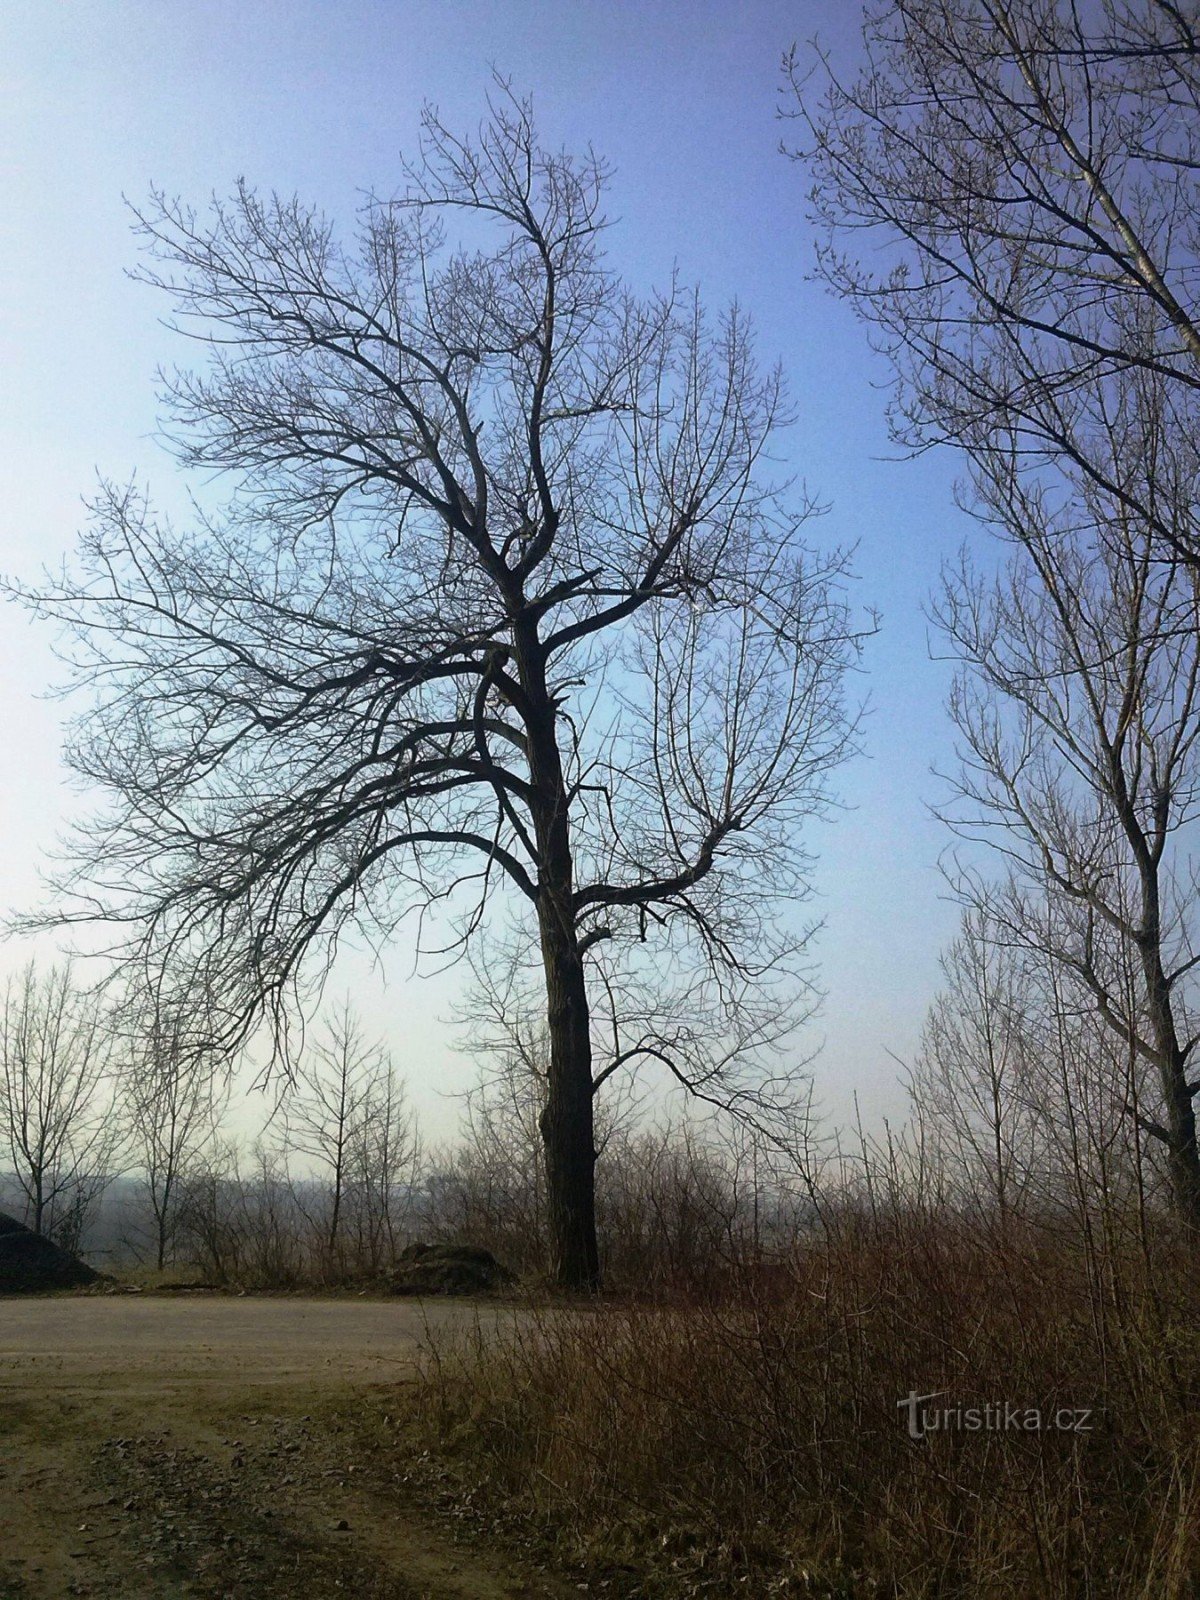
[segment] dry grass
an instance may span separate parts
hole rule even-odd
[[[565,1557],[640,1575],[629,1592],[1009,1597],[1013,1596],[1183,1598],[1200,1587],[1200,1306],[1186,1249],[1164,1246],[1156,1256],[1126,1239],[1027,1227],[1004,1237],[946,1216],[848,1216],[771,1275],[750,1271],[725,1299],[610,1305],[569,1313],[548,1309],[507,1336],[437,1348],[422,1403],[429,1435],[493,1500],[543,1528]],[[1087,1432],[1001,1428],[941,1431],[914,1442],[896,1402],[910,1392],[946,1391],[935,1405],[1090,1409]]]

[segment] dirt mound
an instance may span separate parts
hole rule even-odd
[[[443,1294],[447,1295],[485,1293],[508,1287],[515,1282],[515,1275],[484,1248],[475,1246],[413,1243],[403,1251],[388,1280],[389,1289],[396,1294]]]
[[[85,1286],[98,1282],[101,1275],[84,1263],[6,1214],[0,1212],[0,1294],[18,1292],[43,1292],[49,1290]]]

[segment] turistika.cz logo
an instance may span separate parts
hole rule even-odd
[[[1093,1408],[1058,1407],[1051,1410],[1009,1401],[993,1401],[978,1405],[929,1406],[927,1402],[942,1398],[948,1391],[935,1391],[924,1395],[911,1390],[908,1395],[897,1402],[897,1409],[907,1410],[907,1427],[910,1438],[920,1440],[935,1432],[1060,1432],[1079,1433],[1092,1431]]]

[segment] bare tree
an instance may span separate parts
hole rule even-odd
[[[1041,913],[1048,932],[1040,950],[1026,952],[1023,967],[1024,1092],[1039,1127],[1038,1158],[1045,1161],[1037,1198],[1040,1211],[1051,1213],[1065,1201],[1085,1233],[1099,1216],[1106,1231],[1132,1220],[1144,1231],[1148,1218],[1147,1201],[1157,1210],[1163,1198],[1173,1199],[1168,1144],[1145,1134],[1141,1108],[1154,1106],[1160,1095],[1160,1073],[1139,1047],[1139,1040],[1112,1027],[1097,1008],[1091,987],[1055,955],[1056,940],[1048,933],[1058,922],[1058,896],[1045,895]],[[1126,1015],[1137,1015],[1142,981],[1138,952],[1126,941],[1119,942],[1123,958],[1122,1007]],[[1110,983],[1116,977],[1116,964],[1110,968]]]
[[[1153,1064],[1099,1014],[1090,988],[1060,955],[1060,898],[1053,890],[1041,897],[1042,940],[1032,939],[1038,899],[1029,887],[1003,882],[984,887],[964,912],[963,931],[944,958],[945,986],[934,1003],[910,1078],[916,1145],[925,1160],[926,1193],[963,1205],[1005,1234],[1011,1217],[1057,1229],[1066,1223],[1084,1237],[1131,1228],[1142,1230],[1171,1188],[1166,1147],[1146,1134],[1138,1112],[1158,1098],[1159,1088]],[[1137,1014],[1141,980],[1136,960],[1127,960],[1122,1005],[1127,1014]],[[1017,939],[1010,916],[1015,898],[1023,907]]]
[[[284,1103],[286,1155],[301,1154],[317,1165],[318,1186],[302,1180],[296,1189],[299,1206],[319,1229],[326,1276],[338,1277],[346,1272],[346,1228],[353,1230],[360,1265],[380,1266],[384,1238],[393,1243],[397,1190],[403,1180],[411,1180],[416,1154],[415,1132],[395,1070],[383,1049],[367,1043],[348,1001],[332,1016],[323,1034],[301,1057]],[[313,1197],[323,1202],[319,1220],[311,1211]]]
[[[237,1201],[236,1150],[231,1144],[214,1141],[182,1175],[179,1193],[177,1236],[180,1248],[185,1250],[209,1281],[221,1284],[236,1282],[241,1276],[245,1239]]]
[[[502,1261],[519,1272],[539,1270],[544,1262],[547,1230],[544,1153],[538,1124],[545,1097],[545,1076],[533,1076],[519,1057],[511,1054],[501,1058],[466,1095],[458,1138],[448,1149],[434,1155],[427,1181],[423,1221],[433,1232],[457,1240],[468,1239],[490,1248]]]
[[[367,1050],[347,1003],[326,1029],[326,1036],[304,1053],[299,1062],[285,1102],[284,1149],[288,1157],[295,1153],[316,1163],[322,1178],[328,1180],[327,1215],[316,1225],[321,1233],[327,1273],[333,1272],[338,1258],[343,1206],[349,1179],[352,1149],[363,1114],[376,1061],[375,1053]],[[323,1188],[315,1192],[325,1198]]]
[[[40,974],[31,962],[20,976],[8,980],[0,1009],[0,1145],[24,1198],[27,1225],[71,1249],[78,1248],[89,1213],[110,1180],[119,1140],[112,1110],[111,1086],[114,1068],[113,1035],[99,1000],[77,988],[68,965],[55,966]]]
[[[499,885],[536,931],[551,1052],[542,1120],[555,1273],[565,1285],[595,1284],[592,963],[653,954],[662,972],[706,971],[724,1025],[735,1030],[759,976],[783,970],[793,943],[773,914],[805,885],[802,831],[848,741],[842,680],[856,647],[842,589],[843,555],[813,555],[797,534],[812,504],[788,508],[762,470],[785,412],[780,374],[757,369],[745,317],[735,308],[714,322],[680,289],[639,302],[601,259],[603,164],[542,150],[527,107],[501,91],[476,139],[461,140],[427,114],[423,150],[400,199],[368,201],[353,249],[301,203],[239,191],[205,220],[160,194],[139,221],[181,322],[211,346],[208,371],[167,382],[168,427],[183,464],[233,475],[233,500],[183,533],[156,519],[138,493],[105,490],[81,547],[82,571],[31,596],[38,611],[75,629],[77,664],[100,697],[81,720],[70,759],[112,802],[102,821],[81,836],[64,916],[115,921],[133,962],[210,984],[223,1003],[221,1043],[235,1049],[265,1013],[283,1049],[299,986],[330,958],[341,931],[355,925],[386,941],[405,912],[441,908],[452,920],[443,947],[468,943]]]
[[[951,708],[964,740],[955,827],[995,844],[1014,866],[1005,898],[990,903],[1013,939],[1047,951],[1091,996],[1106,1024],[1156,1075],[1157,1114],[1131,1104],[1142,1130],[1165,1145],[1180,1213],[1200,1224],[1200,1168],[1189,1063],[1196,1044],[1189,987],[1194,967],[1190,828],[1195,816],[1196,589],[1200,542],[1195,486],[1200,465],[1200,357],[1197,198],[1200,110],[1195,7],[1113,0],[1089,9],[1049,0],[902,0],[867,12],[868,67],[849,85],[827,74],[824,103],[811,105],[792,61],[795,109],[810,132],[815,211],[830,229],[820,256],[824,278],[876,327],[897,374],[895,436],[914,449],[942,439],[963,449],[971,471],[967,506],[1018,548],[1009,570],[995,585],[967,564],[949,576],[936,615],[968,670],[957,683]],[[878,235],[887,259],[867,266],[846,245],[860,229]]]
[[[981,579],[967,562],[948,578],[936,615],[967,668],[956,683],[950,708],[962,738],[963,764],[946,818],[960,833],[992,842],[1013,868],[1004,894],[987,896],[991,919],[1011,941],[1048,952],[1086,990],[1106,1024],[1154,1070],[1158,1110],[1129,1105],[1144,1131],[1165,1145],[1180,1213],[1200,1227],[1200,1171],[1191,1065],[1197,1042],[1196,825],[1200,817],[1200,581],[1192,567],[1156,560],[1154,534],[1110,506],[1092,504],[1082,529],[1073,507],[1053,509],[1022,490],[1016,473],[998,491],[994,508],[1021,531],[1019,553],[999,580]],[[966,872],[959,883],[969,898],[977,880]]]
[[[1034,1091],[1029,1057],[1033,1033],[1028,1016],[1034,1004],[1023,954],[993,928],[986,907],[975,906],[964,915],[962,932],[941,961],[946,985],[930,1009],[919,1053],[909,1079],[914,1109],[925,1133],[954,1174],[956,1188],[984,1212],[994,1211],[1002,1227],[1035,1182],[1043,1136],[1038,1095]]]
[[[152,1004],[134,1011],[124,1027],[128,1040],[125,1050],[123,1104],[127,1123],[131,1158],[139,1172],[152,1223],[153,1252],[157,1270],[163,1272],[180,1228],[180,1211],[184,1176],[216,1134],[219,1108],[212,1060],[204,1047],[208,1032],[198,1011],[166,1013]]]
[[[1159,492],[1164,479],[1194,484],[1200,451],[1200,10],[1193,0],[1101,0],[1086,6],[1050,0],[892,0],[865,9],[866,68],[842,81],[825,61],[810,72],[793,52],[784,110],[806,130],[801,150],[813,174],[812,209],[825,234],[818,259],[823,279],[872,325],[899,378],[891,417],[897,439],[911,449],[946,440],[986,458],[996,430],[1018,442],[1024,472],[1092,487],[1140,518],[1167,551],[1200,563],[1200,521],[1194,496]],[[1107,432],[1134,394],[1146,395],[1170,442],[1170,455],[1126,460],[1115,474]]]
[[[352,1151],[350,1197],[350,1222],[353,1232],[355,1261],[358,1270],[374,1277],[395,1261],[402,1234],[412,1214],[423,1160],[423,1147],[416,1119],[410,1108],[403,1082],[385,1053],[369,1095],[365,1115]]]

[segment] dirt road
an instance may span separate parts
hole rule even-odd
[[[449,1301],[194,1295],[135,1295],[0,1298],[0,1391],[46,1385],[68,1389],[168,1387],[189,1383],[221,1382],[308,1384],[329,1381],[381,1383],[412,1376],[419,1351],[432,1333],[479,1319],[486,1325],[514,1314],[511,1310]]]
[[[361,1600],[498,1600],[502,1597],[577,1594],[579,1586],[453,1531],[466,1525],[452,1504],[438,1509],[436,1468],[404,1443],[404,1417],[421,1347],[438,1334],[479,1321],[485,1330],[515,1311],[450,1302],[195,1296],[119,1295],[0,1299],[0,1600],[51,1600],[77,1595],[132,1600],[193,1596],[200,1600],[319,1600],[342,1594]]]

